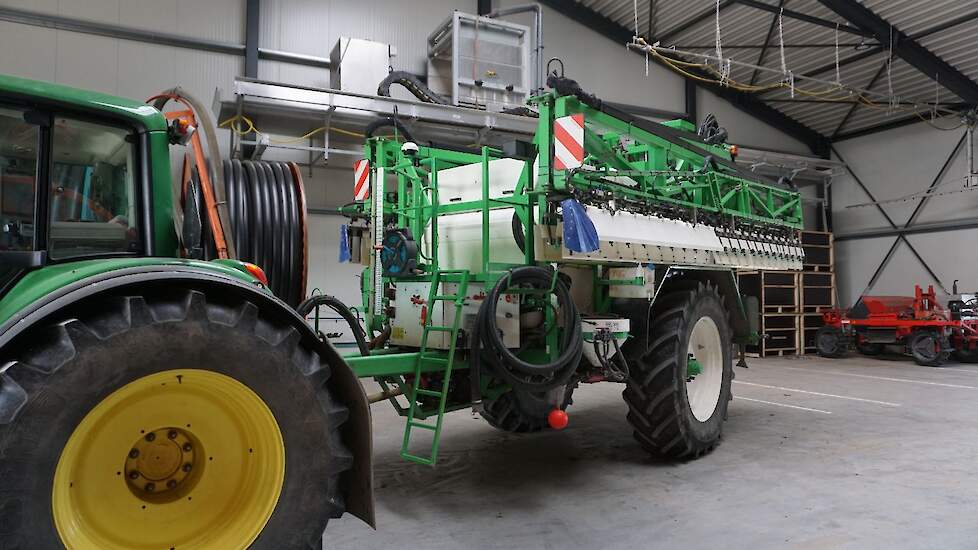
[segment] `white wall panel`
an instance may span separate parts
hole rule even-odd
[[[899,226],[907,221],[922,197],[911,195],[925,191],[933,181],[963,135],[964,129],[940,131],[922,123],[835,144],[836,148],[877,200],[885,203],[880,205]],[[978,257],[970,253],[978,236],[978,230],[959,230],[907,236],[911,243],[946,288],[950,290],[953,279],[961,279],[961,289],[978,288]],[[965,147],[954,156],[937,189],[941,194],[934,195],[921,210],[916,223],[950,222],[978,217],[978,190],[964,190],[963,183],[967,171]],[[896,237],[838,242],[836,246],[836,269],[842,304],[851,304],[863,290]],[[863,230],[889,228],[889,224],[875,206],[849,208],[871,200],[847,174],[833,180],[832,191],[834,231],[839,234]],[[937,284],[905,244],[901,243],[872,290],[875,294],[910,294],[915,284]],[[946,127],[954,126],[954,119],[937,122]]]
[[[31,11],[48,14],[58,14],[59,8],[59,0],[1,0],[0,5],[7,7]]]
[[[60,0],[58,14],[62,16],[94,21],[110,23],[117,23],[119,19],[120,0]]]
[[[10,74],[27,78],[43,80],[55,80],[56,76],[57,56],[57,31],[5,22],[0,22],[0,52],[4,52],[0,57],[0,74]]]
[[[118,73],[118,62],[119,40],[89,35],[58,31],[56,40],[57,46],[57,58],[55,64],[55,80],[60,83],[112,94],[116,92]]]
[[[360,307],[362,301],[359,278],[364,266],[350,263],[338,263],[339,226],[347,221],[344,217],[329,215],[311,215],[308,217],[310,240],[309,252],[308,291],[318,288],[322,293],[335,296],[348,305]]]
[[[717,118],[720,125],[728,130],[730,142],[745,146],[809,155],[811,151],[806,145],[769,125],[736,108],[725,100],[704,89],[697,89],[699,117],[701,121],[708,113],[713,113]]]

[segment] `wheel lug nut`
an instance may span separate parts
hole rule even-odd
[[[192,447],[191,443],[188,442],[183,445],[183,451],[185,452],[189,452],[191,451],[193,447]]]
[[[167,482],[167,487],[171,489],[177,486],[177,481],[172,479]]]
[[[140,472],[136,470],[133,470],[128,473],[130,479],[136,479],[140,477]]]
[[[187,463],[183,465],[182,470],[185,472],[190,472],[192,468],[192,465],[189,463]]]
[[[134,459],[138,457],[140,453],[137,449],[134,448],[130,450],[129,455],[128,455],[130,459]]]
[[[172,440],[177,438],[178,434],[175,430],[170,430],[168,433],[168,438]]]
[[[155,433],[151,433],[153,432],[146,434],[145,439],[145,440],[150,442],[154,441],[156,437]]]
[[[145,491],[148,492],[154,492],[155,490],[155,484],[153,483],[147,483],[145,486]]]

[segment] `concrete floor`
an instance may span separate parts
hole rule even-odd
[[[690,463],[666,463],[650,459],[632,439],[618,385],[598,384],[577,389],[567,430],[533,435],[515,435],[498,432],[466,411],[453,413],[446,420],[437,468],[409,464],[397,457],[404,423],[389,407],[374,407],[376,491],[379,530],[373,531],[351,516],[331,522],[325,542],[327,548],[387,549],[396,547],[513,549],[630,548],[978,548],[978,365],[951,364],[943,368],[919,367],[908,359],[852,357],[832,361],[815,357],[751,360],[749,370],[738,369],[723,443],[712,454]]]

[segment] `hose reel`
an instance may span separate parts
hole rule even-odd
[[[238,259],[259,265],[268,277],[270,290],[280,299],[294,307],[304,299],[306,288],[308,264],[308,250],[305,196],[300,170],[296,163],[232,160],[223,162],[224,183],[231,230],[226,238],[234,243]],[[204,259],[211,259],[217,256],[207,223],[203,223],[204,235]],[[200,184],[195,175],[187,189],[193,189]],[[201,215],[206,218],[206,210],[201,209]]]

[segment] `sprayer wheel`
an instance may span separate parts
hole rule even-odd
[[[633,428],[634,437],[650,454],[673,459],[692,459],[707,453],[718,445],[731,394],[732,366],[731,332],[722,299],[714,286],[698,283],[690,290],[673,291],[657,300],[653,308],[650,343],[645,353],[630,361],[630,377],[622,394],[629,408],[628,419]]]

